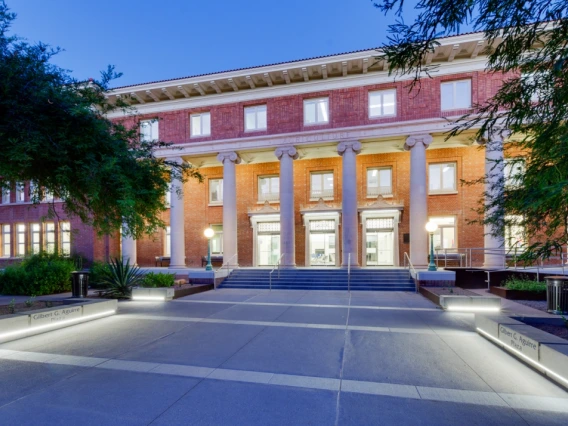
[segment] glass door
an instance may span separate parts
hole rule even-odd
[[[280,234],[265,234],[263,235],[258,235],[257,244],[258,262],[258,266],[269,266],[276,265],[278,261],[280,254]]]
[[[335,245],[335,233],[310,233],[310,266],[336,266]]]
[[[366,264],[369,266],[393,266],[394,235],[394,232],[390,231],[371,231],[366,233]]]

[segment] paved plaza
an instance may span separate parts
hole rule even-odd
[[[475,333],[472,314],[444,313],[418,294],[390,292],[355,292],[226,290],[220,289],[165,303],[143,302],[121,302],[116,316],[0,345],[0,424],[5,425],[226,425],[568,425],[568,393]]]

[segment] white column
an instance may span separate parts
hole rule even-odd
[[[131,266],[137,265],[137,255],[136,240],[130,236],[126,236],[126,229],[127,229],[125,225],[123,225],[121,248],[122,254],[122,260],[125,265],[128,261]]]
[[[172,178],[170,192],[171,190],[170,211],[170,240],[171,244],[170,251],[170,268],[185,268],[185,230],[184,199],[183,184],[180,179]]]
[[[503,134],[495,133],[488,136],[485,146],[486,151],[485,160],[485,188],[486,206],[490,205],[491,199],[499,199],[503,195],[504,175],[503,140]],[[492,231],[492,227],[486,224],[484,227],[484,248],[494,250],[491,252],[484,252],[484,268],[502,268],[504,265],[504,255],[499,253],[504,250],[504,239],[503,235],[497,236],[491,235]],[[486,215],[493,210],[488,208]]]
[[[349,263],[349,254],[351,254],[351,258],[350,262],[351,266],[358,266],[358,233],[357,200],[356,155],[361,151],[361,143],[357,141],[340,142],[337,149],[342,158],[342,266],[346,267]]]
[[[218,154],[217,158],[223,165],[223,262],[229,262],[234,266],[238,265],[237,221],[237,209],[236,186],[236,164],[240,163],[241,159],[236,152],[224,152]]]
[[[409,208],[410,222],[410,258],[412,263],[415,268],[425,268],[428,264],[428,237],[425,227],[428,220],[427,189],[426,158],[425,151],[432,141],[431,134],[408,136],[404,148],[405,150],[410,151],[410,204]]]
[[[282,259],[282,266],[291,268],[296,266],[295,259],[295,222],[294,199],[294,190],[293,161],[298,158],[298,154],[296,150],[293,146],[279,147],[275,151],[275,155],[280,161],[280,243]]]

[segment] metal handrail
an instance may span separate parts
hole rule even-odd
[[[350,285],[351,267],[351,253],[349,253],[348,256],[348,291],[350,294]]]
[[[417,272],[411,261],[409,256],[407,252],[404,252],[404,267],[405,269],[408,265],[409,273],[409,278],[413,278],[412,277],[411,269],[414,273],[416,278],[414,279],[415,285],[415,292],[418,293],[417,276]]]
[[[272,274],[277,268],[278,270],[278,279],[280,279],[280,266],[282,258],[284,254],[285,253],[282,253],[279,258],[277,263],[270,272],[269,275],[269,288],[271,292],[272,286]]]
[[[223,268],[223,267],[227,266],[227,270],[228,272],[227,276],[230,275],[230,262],[237,257],[238,254],[236,252],[228,261],[222,264],[220,268],[219,268],[214,272],[218,272],[222,270]],[[214,277],[214,290],[216,290],[216,282]],[[236,264],[234,265],[238,267],[238,264]]]

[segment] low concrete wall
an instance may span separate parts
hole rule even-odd
[[[440,270],[434,271],[430,271],[419,270],[413,278],[418,285],[418,286],[433,287],[450,287],[455,286],[456,280],[456,274],[454,271]]]
[[[501,309],[501,298],[497,297],[474,296],[458,295],[440,295],[440,306],[446,310],[453,311],[473,312],[478,311],[499,312]]]
[[[531,326],[514,318],[502,315],[493,316],[476,314],[475,319],[476,330],[481,335],[507,351],[511,354],[529,365],[559,384],[568,389],[568,341]]]
[[[117,300],[105,300],[101,301],[88,299],[76,300],[69,299],[67,304],[60,306],[38,310],[24,312],[6,316],[0,317],[0,343],[6,342],[46,332],[97,319],[115,314],[117,309]]]
[[[152,288],[132,288],[132,300],[137,301],[160,301],[173,300],[175,292],[174,287]]]

